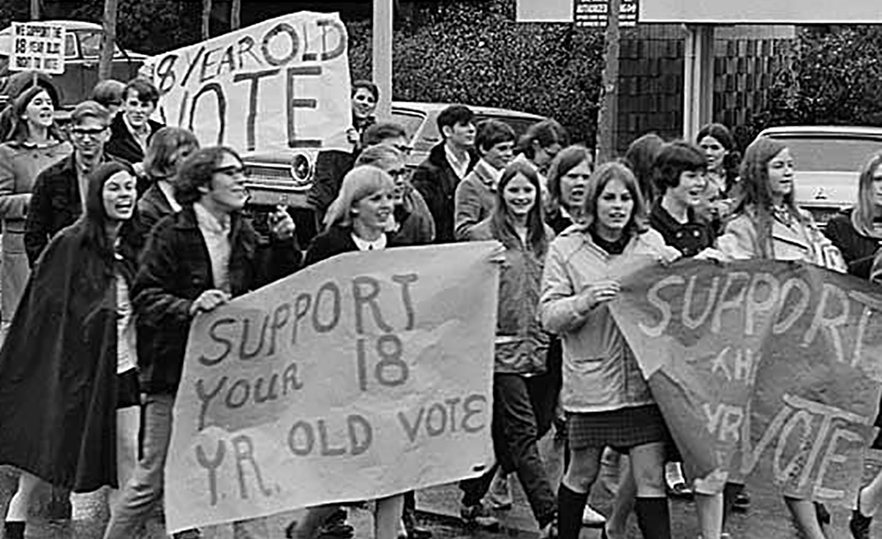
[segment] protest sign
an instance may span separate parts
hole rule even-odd
[[[611,307],[616,320],[634,351],[685,461],[705,491],[718,491],[727,479],[739,482],[752,473],[779,486],[784,495],[852,506],[861,480],[863,451],[872,441],[882,378],[882,292],[870,282],[796,262],[743,261],[726,264],[687,260],[666,268],[655,266],[637,271],[623,279],[623,291]]]
[[[12,45],[9,66],[9,71],[40,70],[54,74],[64,74],[64,54],[65,32],[64,27],[56,24],[35,22],[13,22],[11,27],[12,35]]]
[[[242,152],[278,150],[288,148],[333,148],[351,151],[344,132],[351,124],[350,88],[346,29],[337,14],[301,12],[273,19],[193,45],[148,58],[143,69],[151,77],[161,94],[158,111],[164,123],[192,130],[203,144],[224,144]]]
[[[165,512],[169,531],[257,517],[317,504],[375,498],[461,479],[485,472],[493,457],[490,434],[493,356],[498,270],[490,258],[498,244],[492,241],[456,245],[394,249],[378,252],[350,253],[324,261],[197,318],[192,324],[181,382],[174,407],[174,424],[166,469]]]

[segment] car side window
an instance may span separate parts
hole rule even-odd
[[[97,32],[89,32],[80,34],[80,45],[82,49],[82,57],[94,57],[100,55],[101,45],[101,33]]]
[[[74,33],[69,32],[65,34],[65,51],[64,53],[66,58],[75,58],[78,56],[77,45],[76,37]]]

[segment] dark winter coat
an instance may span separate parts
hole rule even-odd
[[[852,214],[853,210],[849,209],[840,213],[832,218],[827,224],[824,232],[827,237],[840,251],[847,265],[849,274],[865,279],[869,279],[874,260],[881,244],[879,239],[860,234],[855,228],[852,222]]]
[[[454,202],[456,188],[461,180],[448,162],[443,141],[432,148],[426,160],[418,166],[413,175],[412,184],[422,195],[425,200],[434,219],[436,235],[434,243],[449,243],[454,242],[454,216],[455,206]],[[470,161],[467,172],[471,172],[478,160],[477,153],[470,152]]]
[[[34,267],[0,353],[0,464],[11,464],[56,485],[82,492],[93,491],[105,485],[117,487],[116,441],[117,302],[115,280],[90,274],[97,254],[86,242],[82,227],[76,225],[64,229],[51,240]],[[120,272],[131,276],[130,267]]]
[[[42,171],[37,177],[34,184],[25,227],[24,244],[30,266],[33,267],[41,253],[53,236],[62,229],[73,224],[83,211],[83,205],[74,153],[70,156]]]
[[[134,309],[137,316],[138,352],[142,389],[149,393],[175,394],[180,380],[191,319],[190,306],[202,292],[215,288],[209,254],[192,206],[187,206],[182,211],[162,219],[154,228],[141,255],[138,271],[132,291]],[[238,215],[232,215],[230,236],[231,250],[229,264],[229,278],[232,296],[239,296],[294,272],[299,267],[300,257],[292,241],[278,241],[260,238],[248,221]]]

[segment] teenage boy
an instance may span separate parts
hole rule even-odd
[[[210,147],[195,151],[183,163],[175,189],[182,210],[157,222],[141,255],[138,273],[132,288],[133,306],[137,316],[138,347],[142,389],[147,395],[142,421],[143,439],[141,458],[131,480],[124,486],[105,533],[105,539],[128,539],[139,536],[139,529],[153,512],[163,493],[163,474],[172,428],[172,409],[182,370],[190,322],[197,313],[211,311],[229,300],[294,272],[299,264],[299,252],[295,250],[293,222],[289,214],[281,209],[271,216],[270,240],[262,242],[252,227],[240,214],[248,198],[242,161],[231,148]]]
[[[471,171],[479,159],[473,149],[476,131],[473,122],[474,114],[469,108],[461,105],[453,105],[441,111],[437,119],[437,125],[443,138],[442,142],[432,148],[427,159],[419,165],[414,174],[412,184],[422,195],[428,205],[435,223],[436,233],[435,243],[450,243],[454,241],[454,199],[456,187]]]
[[[159,98],[159,91],[149,80],[137,78],[128,82],[123,91],[123,101],[120,109],[114,117],[110,126],[111,135],[105,149],[108,155],[132,165],[139,176],[138,189],[139,197],[147,187],[146,181],[140,179],[143,175],[143,160],[151,138],[156,131],[164,125],[150,119],[156,108]]]
[[[475,146],[480,159],[471,171],[455,189],[455,238],[459,241],[469,240],[469,233],[477,224],[490,216],[495,205],[496,187],[505,168],[513,160],[516,137],[514,130],[506,123],[491,119],[478,123]]]
[[[70,140],[74,149],[70,156],[42,171],[35,180],[25,227],[24,242],[29,264],[33,266],[40,254],[56,232],[72,224],[83,212],[88,174],[98,165],[106,160],[105,145],[109,137],[110,113],[96,101],[84,101],[76,106],[71,116]]]

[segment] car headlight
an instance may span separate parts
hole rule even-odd
[[[301,153],[294,156],[290,164],[289,171],[292,178],[297,185],[306,185],[311,181],[313,173],[313,166],[311,161],[307,155]]]

